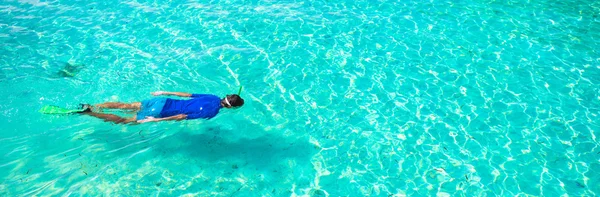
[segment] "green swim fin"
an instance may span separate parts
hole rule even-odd
[[[47,114],[70,114],[75,113],[82,112],[86,109],[68,109],[56,106],[48,105],[47,106],[43,106],[39,111],[40,113]]]

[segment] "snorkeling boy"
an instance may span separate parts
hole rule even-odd
[[[107,122],[112,122],[117,124],[140,123],[176,120],[175,121],[196,119],[200,118],[209,119],[216,116],[221,108],[235,108],[244,105],[244,100],[237,94],[233,94],[227,95],[222,99],[215,95],[207,94],[194,94],[179,92],[172,92],[159,91],[150,93],[155,96],[170,95],[191,98],[182,100],[178,99],[162,98],[154,98],[138,102],[129,103],[113,102],[108,102],[94,105],[82,104],[84,111],[79,113],[102,119]],[[121,117],[113,114],[99,113],[103,109],[119,109],[132,110],[138,113],[132,117],[128,118]]]

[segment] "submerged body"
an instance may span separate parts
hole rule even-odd
[[[191,98],[188,99],[153,98],[139,102],[128,103],[110,102],[99,104],[93,106],[89,105],[85,106],[86,110],[80,113],[103,119],[110,122],[127,124],[128,123],[138,123],[153,122],[169,120],[186,120],[202,118],[203,119],[209,119],[215,117],[219,112],[221,108],[230,108],[242,106],[244,102],[242,98],[235,94],[229,95],[222,99],[215,95],[207,94],[193,94],[177,92],[166,92],[160,91],[151,93],[155,96],[166,95],[171,95]],[[138,113],[132,117],[126,118],[110,114],[99,113],[93,111],[98,111],[104,108],[133,110]]]

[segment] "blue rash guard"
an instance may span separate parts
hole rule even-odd
[[[187,115],[187,119],[195,119],[200,118],[209,119],[215,117],[219,111],[222,107],[220,103],[221,99],[216,95],[204,94],[192,94],[191,99],[187,100],[166,99],[165,103],[160,113],[160,117],[168,117],[176,115],[183,114]]]

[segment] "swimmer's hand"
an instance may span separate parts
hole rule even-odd
[[[137,123],[156,122],[161,121],[167,121],[174,120],[179,121],[184,120],[188,117],[186,116],[188,115],[182,114],[172,116],[163,118],[157,118],[149,116],[148,115],[145,119],[139,120],[138,119]]]
[[[160,121],[160,119],[149,116],[145,118],[146,119],[138,120],[137,123],[155,122]]]
[[[167,92],[161,91],[158,91],[150,93],[154,96],[158,96],[163,95]]]

